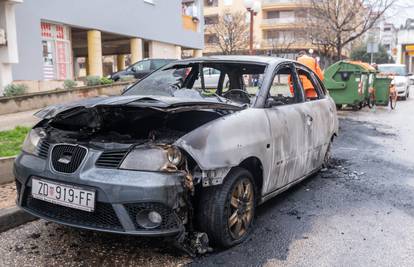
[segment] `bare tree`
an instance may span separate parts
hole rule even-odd
[[[324,47],[327,51],[334,50],[336,60],[341,60],[343,49],[362,36],[368,31],[375,26],[388,10],[395,4],[397,0],[308,0],[310,4],[309,14],[305,20],[306,30],[313,44]]]
[[[219,16],[217,23],[210,25],[206,28],[206,33],[210,34],[215,36],[215,43],[223,54],[227,55],[231,54],[235,54],[238,52],[246,50],[248,46],[249,31],[248,23],[247,25],[246,20],[245,13],[239,12],[232,12],[226,11],[224,16]]]
[[[298,40],[281,32],[280,36],[277,38],[272,38],[267,40],[268,44],[272,47],[271,51],[268,51],[272,54],[270,55],[275,55],[279,57],[283,57],[286,53],[290,51],[291,46],[295,44]]]

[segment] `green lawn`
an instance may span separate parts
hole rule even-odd
[[[15,129],[7,131],[0,131],[0,157],[14,156],[18,154],[20,151],[24,140],[26,136],[30,129],[29,127],[23,127],[19,126],[15,128]]]

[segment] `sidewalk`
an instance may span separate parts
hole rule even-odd
[[[40,109],[34,109],[36,110],[32,110],[23,112],[14,113],[12,114],[0,115],[0,131],[12,130],[13,129],[17,126],[25,126],[30,127],[36,124],[36,123],[40,120],[35,117],[32,115]]]
[[[0,233],[34,220],[37,219],[36,218],[17,207],[15,203],[16,199],[16,191],[14,182],[6,184],[0,185]]]
[[[8,183],[6,184],[0,185],[0,209],[8,208],[13,207],[15,206],[16,192],[15,185],[12,181],[12,183]]]

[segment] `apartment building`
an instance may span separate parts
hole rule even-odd
[[[202,15],[202,0],[124,0],[120,1],[106,0],[0,0],[0,27],[6,30],[7,42],[0,44],[0,53],[5,49],[9,50],[7,61],[0,56],[0,69],[6,69],[8,74],[0,84],[0,93],[2,87],[13,80],[26,81],[61,81],[67,79],[75,79],[81,76],[90,75],[102,76],[107,75],[110,71],[125,67],[127,62],[134,62],[147,57],[156,58],[180,58],[184,50],[191,51],[193,55],[200,55],[204,45],[203,36],[204,31]],[[107,56],[114,57],[114,69],[105,67]]]
[[[405,24],[400,28],[398,32],[397,55],[397,63],[405,64],[409,73],[414,73],[414,19],[407,19]]]
[[[256,54],[261,54],[281,56],[289,58],[294,58],[299,50],[318,49],[312,46],[303,29],[303,22],[307,15],[307,9],[309,5],[300,0],[261,0],[261,9],[254,19],[254,49]],[[249,14],[245,8],[243,0],[204,0],[205,39],[205,48],[203,52],[206,54],[213,54],[220,53],[219,48],[215,45],[216,37],[208,31],[208,27],[217,22],[219,16],[238,11],[246,13],[246,23],[250,23]]]
[[[393,24],[388,22],[384,19],[380,19],[375,26],[370,29],[366,34],[365,41],[370,43],[381,44],[386,50],[389,56],[391,56],[396,62],[397,56],[397,38],[398,30]]]

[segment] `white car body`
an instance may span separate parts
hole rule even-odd
[[[378,66],[378,70],[383,73],[392,75],[394,78],[392,82],[395,85],[397,92],[398,97],[400,97],[404,100],[408,98],[410,94],[410,90],[414,85],[414,80],[409,75],[406,71],[406,66],[402,64],[381,64],[379,65]]]
[[[212,68],[205,68],[203,72],[204,76],[204,78],[205,88],[210,89],[216,89],[219,83],[220,75],[221,72],[219,70]],[[200,78],[194,82],[194,88],[201,88],[201,80]],[[226,75],[224,79],[224,86],[227,87],[228,85],[228,76]]]

